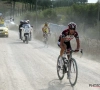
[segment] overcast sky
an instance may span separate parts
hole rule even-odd
[[[88,0],[88,3],[95,3],[99,0]]]

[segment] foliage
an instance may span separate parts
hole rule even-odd
[[[49,22],[61,24],[66,25],[71,21],[73,21],[77,23],[78,29],[81,29],[81,32],[87,33],[88,35],[92,37],[93,34],[96,35],[97,33],[92,33],[96,31],[94,30],[97,29],[97,32],[100,32],[100,27],[97,26],[99,26],[98,22],[100,22],[100,4],[98,3],[94,4],[90,4],[86,3],[88,1],[86,0],[75,0],[73,1],[75,2],[71,2],[74,0],[56,0],[57,1],[51,0],[53,1],[49,0],[5,0],[7,1],[16,2],[17,5],[18,1],[19,3],[20,1],[22,6],[18,7],[19,6],[15,6],[15,10],[12,11],[14,11],[20,15],[24,15],[22,16],[26,19],[27,18],[31,20],[35,21],[37,17],[38,22],[48,21]],[[36,1],[37,3],[37,13],[36,13],[35,9],[36,11]],[[100,36],[98,35],[97,35],[98,37]],[[27,12],[28,12],[27,14],[26,12]],[[26,14],[25,16],[25,12]]]

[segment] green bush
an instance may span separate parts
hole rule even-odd
[[[56,11],[55,13],[53,9],[47,9],[43,11],[44,20],[48,20],[49,21],[54,20],[52,21],[57,21],[57,16]]]

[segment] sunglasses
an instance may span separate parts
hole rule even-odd
[[[70,28],[70,30],[75,30],[75,28]]]

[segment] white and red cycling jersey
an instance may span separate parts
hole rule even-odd
[[[71,40],[75,37],[77,39],[79,39],[79,36],[76,30],[73,35],[70,35],[69,30],[70,29],[67,29],[62,32],[62,35],[59,36],[59,40],[58,40],[60,43],[61,37],[66,38],[65,41],[66,42],[67,42]]]

